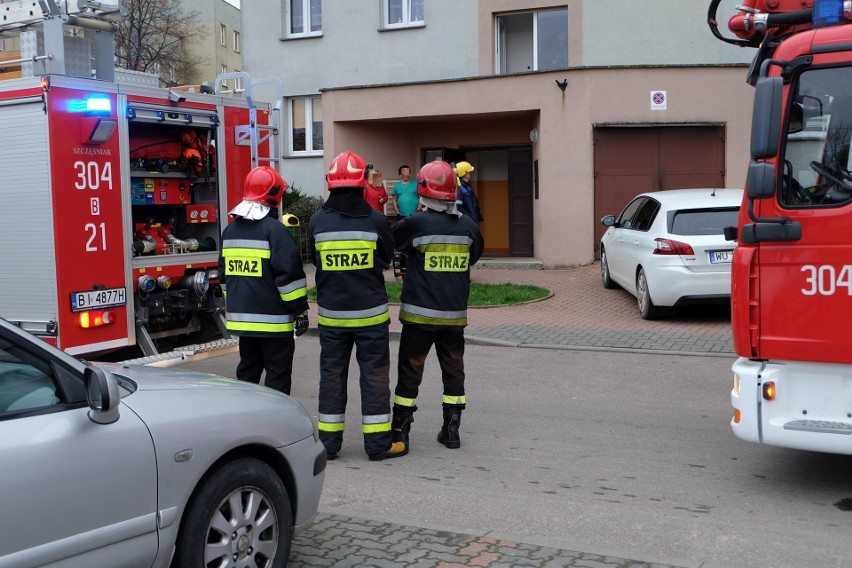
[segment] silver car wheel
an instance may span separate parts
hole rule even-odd
[[[208,529],[208,535],[204,555],[206,565],[221,566],[244,566],[271,567],[278,546],[278,520],[268,497],[256,487],[244,487],[236,490],[225,498],[217,507]]]
[[[241,458],[220,467],[204,480],[189,504],[179,533],[173,566],[216,568],[270,568],[287,565],[293,533],[293,518],[287,489],[278,473],[267,464],[253,458]]]
[[[653,303],[651,299],[646,276],[644,270],[640,268],[637,276],[636,287],[636,294],[638,307],[640,315],[643,319],[653,319],[659,315],[659,309]]]
[[[615,288],[616,286],[615,282],[611,278],[608,265],[608,260],[607,255],[605,249],[601,246],[601,266],[600,264],[601,272],[601,279],[603,287],[609,289]]]

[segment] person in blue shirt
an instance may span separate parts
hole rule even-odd
[[[478,224],[484,220],[480,210],[479,203],[473,188],[470,183],[471,173],[475,168],[467,161],[457,162],[455,169],[460,181],[456,203],[458,210],[463,214],[468,216]]]

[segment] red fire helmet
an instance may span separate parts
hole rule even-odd
[[[247,174],[244,185],[244,189],[243,200],[250,201],[277,208],[284,194],[289,187],[277,171],[267,166],[260,166],[253,169]]]
[[[421,169],[418,175],[417,190],[419,195],[425,197],[448,201],[455,201],[457,189],[455,174],[451,166],[445,161],[436,160],[425,164]]]
[[[365,188],[367,184],[367,164],[360,156],[352,152],[347,151],[340,154],[333,160],[326,176],[329,189],[344,187],[354,187]]]

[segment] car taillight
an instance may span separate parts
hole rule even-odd
[[[94,310],[92,311],[88,311],[78,314],[78,320],[80,327],[85,329],[104,326],[114,323],[115,319],[115,314],[113,310]]]
[[[659,238],[655,238],[656,247],[652,254],[659,255],[695,255],[693,248],[689,244],[669,239]]]

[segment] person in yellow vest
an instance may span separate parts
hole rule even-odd
[[[393,251],[393,238],[389,221],[364,200],[363,195],[367,182],[367,165],[361,157],[351,152],[343,152],[333,160],[326,176],[330,196],[311,218],[308,227],[310,256],[316,268],[318,323],[321,350],[318,430],[329,459],[335,459],[342,447],[347,399],[347,382],[353,346],[360,371],[362,427],[365,450],[372,462],[398,456],[402,444],[392,444],[390,419],[389,350],[389,311],[383,271],[391,265]]]
[[[308,329],[306,279],[298,246],[293,236],[278,219],[278,206],[288,186],[277,171],[264,165],[251,170],[245,180],[243,200],[229,213],[233,220],[223,231],[221,252],[218,261],[221,287],[225,296],[227,311],[226,326],[230,333],[239,336],[240,361],[236,371],[237,379],[258,384],[265,370],[264,385],[290,394],[293,358],[295,349],[294,334],[300,335]]]
[[[433,161],[423,166],[418,175],[418,195],[425,210],[414,213],[396,224],[392,230],[397,250],[407,255],[407,271],[403,281],[399,318],[403,327],[399,343],[398,380],[395,391],[392,423],[393,441],[404,445],[403,453],[409,452],[409,434],[427,356],[433,345],[442,371],[443,385],[443,425],[437,437],[438,442],[451,449],[460,448],[459,428],[462,411],[466,406],[464,356],[464,328],[467,324],[467,306],[470,289],[470,268],[481,256],[485,244],[474,220],[458,212],[456,205],[456,177],[450,165],[442,161]]]

